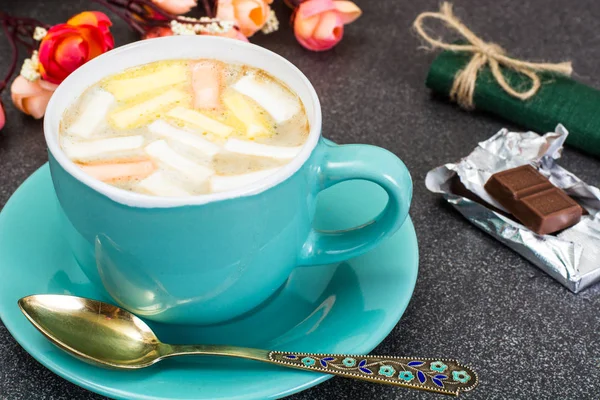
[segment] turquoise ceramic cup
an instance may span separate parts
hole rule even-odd
[[[235,40],[205,36],[177,36],[138,42],[116,49],[89,62],[70,75],[57,89],[48,106],[44,125],[53,182],[59,201],[65,234],[82,269],[92,281],[104,288],[117,303],[136,314],[155,321],[182,324],[211,324],[234,318],[248,312],[265,301],[283,285],[294,268],[338,262],[364,253],[398,230],[407,216],[412,194],[412,185],[409,173],[402,161],[385,149],[366,145],[334,145],[321,138],[321,109],[315,90],[305,76],[287,60],[261,47]],[[147,196],[118,189],[89,177],[65,156],[58,143],[59,122],[64,110],[88,87],[106,76],[130,67],[165,59],[205,57],[250,65],[264,69],[287,84],[303,101],[311,127],[310,135],[301,153],[277,173],[251,186],[228,192],[181,198]],[[316,231],[312,226],[317,194],[332,185],[352,179],[363,179],[377,183],[389,194],[389,201],[381,214],[368,224],[345,231]]]

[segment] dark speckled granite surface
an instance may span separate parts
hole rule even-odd
[[[419,42],[409,28],[419,11],[436,9],[439,0],[357,0],[365,15],[346,30],[346,37],[335,50],[323,54],[311,53],[298,46],[285,23],[288,11],[278,6],[284,32],[253,40],[291,60],[311,79],[322,100],[325,135],[340,143],[362,142],[386,147],[402,158],[410,169],[415,182],[414,201],[411,212],[420,244],[420,273],[414,296],[402,320],[375,352],[382,354],[415,355],[447,355],[463,359],[480,372],[480,388],[463,396],[467,399],[600,399],[600,285],[575,296],[538,269],[475,228],[424,187],[423,180],[429,169],[464,156],[477,144],[508,124],[483,115],[463,113],[449,104],[432,98],[423,85],[432,54],[418,50]],[[456,0],[456,12],[485,39],[493,39],[519,57],[559,61],[573,59],[577,79],[600,88],[600,4],[595,0]],[[22,350],[0,322],[0,399],[102,399],[50,373]],[[8,122],[0,137],[0,207],[33,171],[47,160],[40,123],[15,111],[6,92],[2,98],[8,109]],[[297,400],[320,399],[433,399],[442,397],[336,378],[292,397]],[[52,23],[62,22],[75,12],[89,8],[88,1],[64,0],[58,1],[0,0],[0,9]],[[567,148],[561,164],[589,182],[600,186],[599,161]],[[117,19],[114,30],[118,46],[133,40],[134,36]],[[0,73],[7,67],[7,44],[0,43]]]

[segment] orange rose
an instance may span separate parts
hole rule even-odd
[[[32,82],[22,76],[18,76],[13,82],[11,88],[11,97],[13,102],[17,108],[26,114],[30,115],[37,119],[39,119],[43,117],[50,98],[57,86],[42,79],[37,79],[36,81]]]
[[[263,27],[269,17],[270,11],[270,5],[273,0],[218,0],[218,5],[216,17],[221,20],[228,21],[235,21],[241,32],[246,38],[251,36]]]
[[[332,0],[308,0],[300,4],[295,14],[294,25],[295,36],[301,45],[310,50],[317,51],[322,51],[330,49],[336,45],[342,38],[344,30],[344,25],[352,22],[361,15],[361,11],[355,4],[350,1]]]
[[[53,83],[58,84],[77,68],[90,60],[114,47],[114,40],[109,28],[112,24],[108,17],[100,12],[83,12],[69,19],[66,24],[61,24],[53,26],[42,40],[39,49],[40,72],[44,80]]]

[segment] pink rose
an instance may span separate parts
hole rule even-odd
[[[235,21],[241,32],[246,38],[251,36],[263,27],[270,15],[270,5],[273,0],[218,0],[217,13],[216,17],[221,20],[228,21]]]
[[[0,129],[1,131],[5,124],[5,115],[2,102],[0,100]]]
[[[342,38],[345,24],[349,24],[358,18],[362,13],[359,7],[350,1],[334,0],[308,0],[300,4],[295,14],[294,25],[295,36],[302,46],[310,50],[317,51],[321,51],[328,50],[335,46]]]
[[[188,13],[191,9],[197,5],[197,0],[152,0],[152,2],[165,11],[172,14],[179,15]]]
[[[48,103],[52,94],[57,87],[57,85],[48,82],[41,79],[32,82],[26,79],[22,76],[18,76],[13,82],[11,88],[11,97],[13,102],[17,108],[26,114],[30,115],[37,119],[43,118]]]

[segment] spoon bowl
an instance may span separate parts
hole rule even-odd
[[[119,368],[135,369],[149,366],[159,361],[162,356],[161,351],[162,344],[147,324],[136,316],[118,307],[109,304],[73,296],[55,295],[35,295],[20,299],[18,303],[20,308],[29,321],[53,343],[59,347],[88,362]]]
[[[478,383],[477,374],[471,369],[451,359],[332,354],[323,354],[275,351],[219,345],[174,345],[162,343],[146,323],[131,313],[116,306],[98,301],[74,296],[45,294],[25,297],[19,300],[19,307],[26,317],[43,335],[60,348],[84,361],[104,367],[123,369],[137,369],[151,366],[164,358],[182,355],[202,355],[223,356],[249,359],[292,368],[330,374],[373,382],[454,395],[473,389]]]

